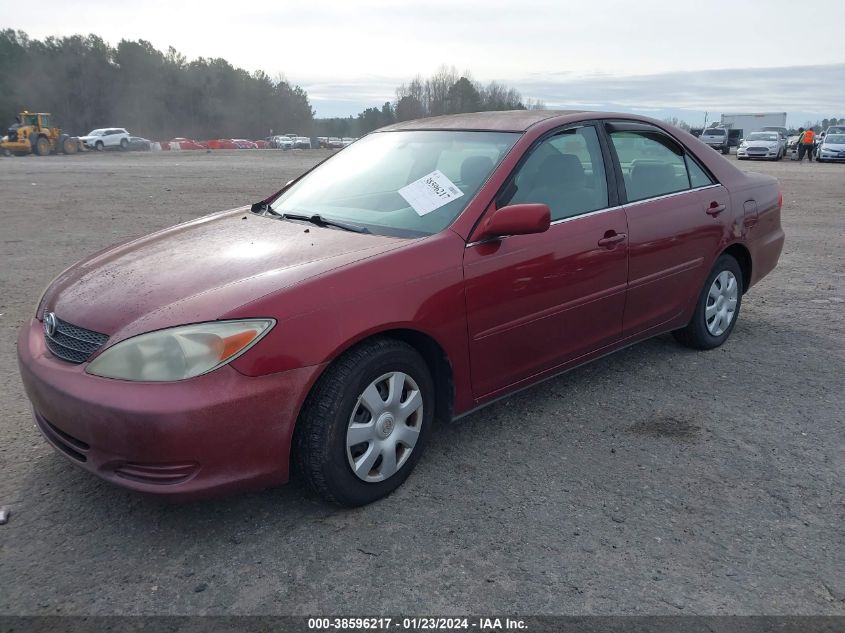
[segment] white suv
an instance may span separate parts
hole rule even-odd
[[[103,128],[93,130],[87,135],[80,137],[80,139],[87,148],[101,151],[107,148],[119,148],[123,150],[127,150],[130,142],[130,134],[123,128]]]

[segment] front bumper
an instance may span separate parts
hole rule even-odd
[[[18,341],[18,361],[23,384],[32,404],[37,427],[57,451],[79,466],[112,483],[141,492],[163,495],[178,501],[281,484],[288,480],[291,437],[300,406],[312,384],[324,366],[320,365],[256,377],[247,377],[228,365],[210,373],[189,380],[167,383],[139,383],[101,378],[84,373],[86,364],[76,365],[56,359],[46,347],[41,322],[34,319],[22,327]]]
[[[745,148],[739,148],[737,151],[737,158],[747,158],[752,159],[756,158],[767,159],[776,159],[779,153],[779,148],[770,149],[764,152],[760,151],[750,151]]]
[[[817,152],[817,158],[826,161],[845,161],[845,153],[832,154],[828,154],[824,152]]]

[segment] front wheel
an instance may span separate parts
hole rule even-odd
[[[297,425],[294,445],[297,464],[308,485],[326,500],[345,506],[358,506],[372,502],[389,494],[404,482],[422,453],[433,422],[435,402],[434,385],[426,363],[413,347],[396,339],[380,338],[360,344],[344,354],[329,367],[309,394]]]
[[[50,154],[51,150],[51,143],[45,136],[41,136],[37,138],[34,144],[34,150],[37,155],[42,156],[46,156]]]
[[[97,141],[95,145],[96,152],[97,151],[103,151],[104,149],[104,145],[102,141]]]
[[[120,149],[123,151],[127,151],[129,146],[128,140],[126,139],[121,139],[120,142]]]
[[[724,254],[718,258],[705,283],[697,302],[693,316],[687,326],[672,333],[676,339],[685,346],[701,350],[713,349],[723,344],[729,337],[738,317],[741,305],[743,290],[743,276],[739,264],[732,256]]]

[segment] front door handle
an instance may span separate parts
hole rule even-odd
[[[605,247],[611,247],[618,243],[623,241],[627,238],[627,234],[623,233],[617,233],[613,231],[608,231],[603,238],[599,239],[598,246]]]
[[[726,209],[726,205],[714,201],[710,203],[710,204],[706,212],[709,216],[710,215],[714,217],[717,216],[721,213]]]

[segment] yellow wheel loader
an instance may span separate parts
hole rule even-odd
[[[50,113],[32,113],[25,111],[16,116],[16,123],[9,128],[8,135],[0,141],[0,151],[6,155],[13,154],[21,156],[31,153],[43,156],[53,153],[73,154],[81,149],[81,144],[78,138],[63,134],[60,128],[51,126]]]

